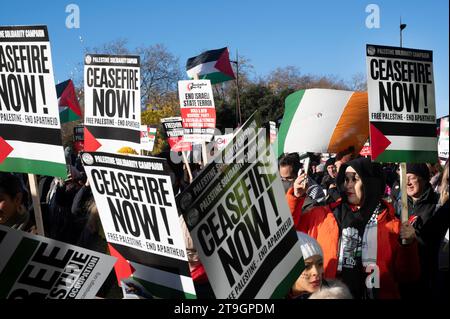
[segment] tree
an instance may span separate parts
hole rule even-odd
[[[177,91],[177,82],[182,78],[182,74],[178,58],[174,57],[162,44],[158,44],[151,46],[138,48],[137,52],[141,57],[141,91],[142,101],[145,106],[158,106],[160,103],[165,104],[165,96]]]
[[[354,75],[353,76],[351,81],[349,85],[350,89],[354,91],[367,91],[367,85],[366,76],[365,74],[360,72]]]

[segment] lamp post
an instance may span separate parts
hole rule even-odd
[[[401,20],[401,16],[400,19],[400,47],[402,47],[402,33],[403,29],[405,29],[407,25],[406,24],[402,24]]]

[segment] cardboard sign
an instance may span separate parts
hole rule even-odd
[[[152,295],[167,298],[195,298],[195,292],[189,269],[186,250],[180,224],[171,182],[166,161],[158,158],[134,156],[118,155],[97,152],[99,153],[82,153],[82,160],[98,209],[106,238],[110,245],[111,254],[119,258],[116,273],[119,281],[131,276],[142,284]]]
[[[438,147],[439,159],[441,163],[443,166],[448,159],[449,155],[449,116],[445,116],[447,117],[442,117],[440,120],[440,132],[439,136]]]
[[[278,167],[272,149],[266,139],[266,133],[255,118],[251,117],[237,132],[232,141],[213,160],[177,199],[178,206],[183,215],[202,263],[206,270],[209,281],[217,298],[284,298],[303,268],[303,261],[291,215],[286,203],[284,192],[278,172]]]
[[[372,45],[367,45],[366,49],[367,55],[367,70],[369,103],[370,139],[372,151],[372,159],[378,162],[437,162],[436,117],[432,51]]]
[[[66,164],[62,145],[59,112],[52,65],[52,59],[48,34],[47,26],[0,26],[0,171],[16,172],[55,176],[67,178]]]
[[[87,54],[85,58],[84,78],[85,108],[84,122],[85,126],[85,150],[115,153],[122,147],[130,147],[135,150],[139,150],[140,140],[141,112],[140,101],[140,56],[134,56]]]
[[[30,298],[37,299],[85,299],[94,298],[109,274],[117,258],[79,247],[13,229],[0,225],[0,299],[26,299]]]
[[[185,141],[198,143],[211,141],[214,134],[216,115],[212,89],[210,80],[187,80],[185,81],[178,81],[178,87],[180,104],[181,116],[183,121],[184,135],[184,139]]]
[[[141,139],[140,138],[141,144],[141,146],[140,144],[141,149],[149,152],[153,151],[154,145],[155,142],[157,129],[146,125],[141,125],[141,129],[140,133]]]
[[[172,151],[177,152],[188,151],[192,151],[192,143],[184,140],[184,130],[182,124],[182,117],[171,117],[169,118],[162,118],[161,121],[162,125],[167,137],[169,145]]]

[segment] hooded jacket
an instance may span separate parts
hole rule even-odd
[[[323,249],[324,257],[324,277],[328,279],[337,278],[339,242],[342,229],[340,225],[344,214],[348,213],[344,205],[348,205],[344,187],[345,171],[348,166],[353,167],[362,180],[364,189],[364,197],[357,217],[363,225],[367,222],[375,208],[380,202],[384,207],[377,217],[377,262],[380,285],[377,298],[383,299],[400,298],[398,286],[400,282],[414,281],[418,278],[420,269],[416,241],[406,247],[400,244],[399,238],[401,222],[395,215],[394,207],[381,199],[385,185],[382,171],[380,165],[371,163],[369,159],[359,158],[342,165],[338,174],[337,181],[338,187],[342,197],[340,201],[324,206],[315,207],[302,215],[302,208],[304,197],[298,198],[294,196],[292,187],[286,194],[286,198],[291,211],[296,229],[306,233],[317,240]]]
[[[428,184],[422,195],[415,203],[412,198],[408,196],[408,211],[410,216],[410,220],[416,231],[416,235],[418,243],[421,271],[419,286],[416,286],[416,293],[426,291],[430,292],[431,287],[434,278],[437,274],[438,269],[439,249],[442,241],[449,226],[449,215],[447,210],[439,209],[438,202],[439,196],[433,190],[430,184]],[[410,286],[408,290],[413,291]]]

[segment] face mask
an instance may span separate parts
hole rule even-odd
[[[288,191],[291,186],[292,188],[293,182],[289,181],[282,181],[283,187],[286,194],[287,192]]]

